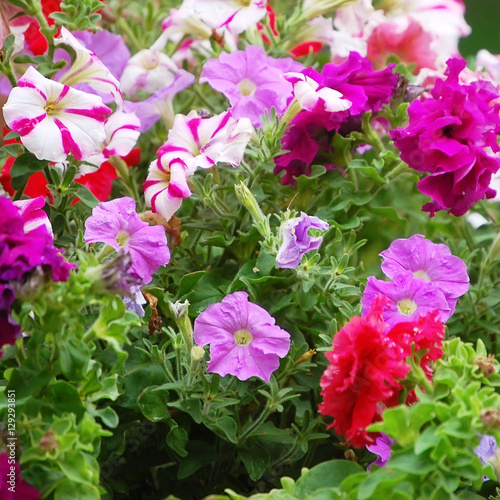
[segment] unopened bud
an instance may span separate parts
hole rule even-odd
[[[53,454],[59,446],[55,438],[54,432],[49,428],[40,441],[39,447],[42,452],[47,452]]]
[[[189,307],[190,304],[188,300],[183,301],[185,302],[177,301],[175,303],[169,302],[169,308],[171,312],[176,320],[181,319],[187,316],[188,315]]]
[[[203,358],[205,351],[203,347],[196,345],[192,347],[191,352],[191,359],[194,361],[199,361]]]
[[[347,6],[356,0],[305,0],[303,4],[302,17],[304,19],[311,19],[326,14],[335,10],[341,7]]]

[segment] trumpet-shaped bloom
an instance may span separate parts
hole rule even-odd
[[[153,211],[159,213],[168,220],[180,206],[183,199],[191,194],[186,180],[192,176],[197,168],[209,168],[219,163],[229,163],[234,167],[238,166],[241,161],[253,129],[250,122],[246,117],[237,121],[232,118],[230,111],[225,112],[210,118],[201,118],[195,110],[186,115],[176,115],[173,126],[169,133],[166,143],[158,150],[158,160],[151,163],[148,176],[143,186],[147,205],[152,207]]]
[[[222,376],[230,374],[243,381],[255,375],[268,383],[271,375],[279,366],[279,358],[283,358],[288,353],[290,346],[290,335],[285,331],[275,324],[275,320],[268,312],[258,305],[248,301],[248,293],[239,291],[225,297],[221,303],[212,304],[203,312],[199,315],[194,324],[194,341],[201,346],[210,345],[210,360],[206,371],[216,373]]]
[[[13,89],[3,109],[5,121],[10,128],[20,134],[22,144],[39,159],[57,162],[64,161],[70,153],[76,160],[85,160],[95,151],[106,138],[104,122],[111,109],[104,105],[101,98],[72,88],[44,77],[34,67],[29,67],[18,83],[19,86]]]
[[[444,294],[452,313],[455,309],[457,298],[466,293],[469,288],[469,279],[465,263],[458,257],[454,256],[446,245],[434,243],[417,234],[407,239],[397,239],[392,242],[389,248],[379,254],[385,259],[381,265],[382,270],[386,276],[393,280],[397,274],[410,271],[414,277],[421,278],[436,285]]]
[[[285,221],[281,224],[280,231],[282,242],[276,258],[277,265],[282,268],[294,269],[299,265],[304,255],[310,251],[318,249],[324,237],[320,236],[314,237],[309,234],[309,230],[313,228],[323,231],[328,230],[329,224],[315,216],[310,216],[301,211],[300,217],[289,219]]]
[[[121,89],[123,93],[130,95],[136,94],[140,89],[152,94],[172,84],[179,69],[172,59],[159,50],[143,49],[129,59],[125,67],[120,80]]]
[[[125,113],[121,111],[116,111],[105,121],[104,126],[106,137],[101,146],[101,152],[97,152],[85,161],[94,165],[99,166],[110,157],[114,155],[123,157],[128,155],[135,146],[140,135],[139,129],[140,127],[140,119],[133,113]]]
[[[446,321],[451,316],[452,312],[444,294],[436,285],[421,278],[414,277],[411,272],[404,272],[396,275],[391,282],[379,280],[370,276],[362,298],[363,314],[367,314],[377,296],[382,295],[389,299],[389,307],[384,310],[383,318],[386,324],[391,327],[399,323],[417,320],[420,315],[437,310],[441,321]]]
[[[123,97],[120,90],[118,81],[108,68],[102,63],[95,53],[88,49],[63,26],[59,37],[54,40],[55,45],[65,44],[72,48],[77,56],[63,75],[59,77],[59,82],[65,85],[72,86],[85,83],[96,91],[105,95],[110,93],[119,107],[123,106]]]
[[[372,453],[379,455],[378,458],[367,467],[367,471],[369,471],[373,465],[377,465],[379,467],[384,467],[391,456],[391,446],[397,442],[391,439],[387,434],[381,433],[381,435],[375,439],[375,444],[367,445],[366,448]]]
[[[285,74],[283,77],[293,85],[293,92],[295,97],[302,108],[308,111],[314,111],[319,104],[325,111],[332,113],[347,110],[352,106],[352,102],[343,98],[342,94],[336,90],[324,86],[320,86],[318,82],[304,74],[291,72]]]
[[[266,15],[266,0],[189,0],[183,2],[192,5],[193,12],[210,27],[215,29],[225,27],[233,34],[237,34],[241,33],[251,26],[253,26]]]
[[[234,118],[248,117],[254,127],[261,126],[261,117],[266,111],[270,112],[273,106],[279,115],[284,111],[292,96],[292,85],[283,79],[283,74],[290,71],[300,71],[304,66],[290,58],[276,59],[267,55],[261,47],[249,45],[243,51],[239,50],[231,53],[222,52],[218,59],[211,59],[206,62],[200,77],[200,83],[208,82],[212,87],[225,95],[229,100],[232,106],[231,111]]]
[[[84,237],[86,243],[97,242],[104,242],[116,250],[125,249],[131,256],[133,262],[128,272],[137,274],[142,280],[144,284],[151,282],[152,276],[162,265],[166,265],[170,259],[170,252],[168,247],[164,228],[160,226],[151,226],[147,223],[142,221],[136,211],[135,201],[129,197],[123,197],[106,202],[102,202],[92,210],[92,214],[85,222],[86,229]]]

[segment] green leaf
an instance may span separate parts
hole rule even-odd
[[[93,416],[100,419],[107,427],[113,429],[117,427],[119,423],[119,418],[117,412],[110,406],[98,409],[94,408],[88,408],[89,413]]]
[[[191,291],[191,290],[196,284],[206,273],[206,271],[199,271],[187,274],[182,277],[179,284],[179,297],[183,297],[186,294]]]
[[[83,203],[91,208],[94,208],[99,205],[100,202],[90,190],[85,186],[79,183],[78,187],[77,196]]]
[[[186,447],[188,440],[188,435],[184,428],[178,427],[176,423],[167,435],[166,440],[167,445],[179,455],[182,457],[186,457],[188,454]]]
[[[68,479],[62,479],[57,485],[57,487],[54,493],[54,500],[100,500],[101,496],[98,488],[89,484],[76,483]]]
[[[249,448],[241,448],[237,451],[239,456],[243,462],[250,477],[253,481],[259,480],[269,465],[270,461],[270,455],[266,448],[257,443]]]
[[[201,403],[199,399],[192,397],[185,400],[168,403],[168,407],[169,406],[175,407],[189,414],[193,419],[197,423],[201,423],[202,418],[201,417]]]
[[[224,416],[211,423],[206,423],[207,427],[211,429],[218,429],[224,433],[224,434],[231,443],[236,444],[238,443],[237,434],[237,425],[234,419],[228,416]]]
[[[320,464],[314,467],[301,476],[298,480],[296,485],[295,494],[299,499],[309,494],[313,495],[317,489],[329,487],[338,487],[344,479],[354,474],[363,472],[364,470],[361,466],[353,462],[345,460],[331,460]]]
[[[56,414],[62,414],[66,412],[73,413],[77,416],[77,420],[83,417],[85,410],[78,392],[74,386],[68,382],[62,380],[58,380],[49,386],[45,392],[44,399],[52,405],[56,410]]]
[[[86,483],[97,484],[99,479],[98,471],[99,467],[97,461],[88,455],[78,450],[72,450],[65,453],[62,459],[58,460],[58,464],[68,479],[76,483]]]
[[[170,414],[167,405],[167,401],[169,392],[160,386],[150,386],[143,390],[138,399],[138,406],[144,416],[152,422],[157,422],[163,420],[170,419]]]
[[[68,336],[59,339],[57,343],[59,350],[59,365],[65,377],[70,380],[84,380],[91,354],[90,351],[86,345],[80,340],[72,336]]]

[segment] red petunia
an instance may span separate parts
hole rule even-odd
[[[385,296],[378,296],[374,301],[367,315],[362,318],[356,316],[335,335],[333,342],[333,351],[325,353],[331,363],[322,376],[321,383],[323,402],[318,409],[322,415],[334,417],[334,422],[329,425],[355,447],[361,447],[374,442],[373,437],[366,431],[366,427],[375,421],[379,420],[387,402],[400,392],[402,386],[398,380],[404,379],[411,368],[405,362],[406,354],[403,348],[397,344],[385,333],[386,327],[382,317],[383,309],[388,305]]]

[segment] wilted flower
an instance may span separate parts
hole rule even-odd
[[[326,231],[329,227],[328,223],[314,216],[310,216],[301,211],[300,217],[289,219],[285,221],[281,224],[280,231],[282,242],[276,258],[277,265],[281,268],[293,269],[300,265],[303,256],[310,251],[318,249],[322,241],[323,237],[319,236],[314,237],[309,234],[310,229],[317,229],[321,231]]]
[[[200,77],[200,83],[208,82],[212,87],[225,95],[230,100],[232,116],[236,119],[245,117],[249,118],[253,126],[257,127],[261,126],[261,115],[275,107],[277,113],[281,114],[292,97],[292,85],[283,79],[282,74],[291,71],[300,71],[304,66],[290,58],[276,59],[266,54],[263,48],[256,46],[248,45],[244,51],[239,50],[231,53],[222,52],[217,59],[211,59],[206,62]]]
[[[92,214],[85,222],[86,229],[84,238],[87,243],[96,242],[103,242],[118,250],[123,247],[130,255],[132,259],[132,265],[128,271],[135,273],[142,279],[145,285],[152,280],[152,275],[157,271],[159,267],[168,263],[170,259],[170,253],[167,243],[165,232],[163,226],[151,226],[140,219],[136,211],[135,201],[129,197],[124,197],[101,203],[93,209]]]
[[[7,102],[3,108],[5,120],[9,127],[20,134],[22,144],[39,159],[57,162],[64,161],[70,153],[77,161],[86,160],[106,138],[103,122],[112,110],[105,105],[100,97],[77,90],[44,77],[33,67],[29,67],[10,94]]]
[[[418,233],[407,239],[397,239],[393,241],[388,249],[380,253],[384,260],[381,265],[382,270],[386,276],[392,279],[399,273],[409,271],[413,276],[435,284],[438,289],[443,292],[449,305],[451,314],[454,312],[457,298],[466,293],[469,288],[469,279],[465,263],[458,257],[453,255],[447,245],[434,243]]]
[[[283,357],[288,353],[290,346],[290,335],[275,324],[275,319],[265,310],[256,304],[249,302],[247,293],[239,291],[226,296],[221,303],[213,304],[198,316],[194,324],[194,339],[197,345],[201,346],[210,345],[210,358],[207,371],[217,373],[222,376],[230,374],[243,381],[255,375],[268,383],[271,375],[279,366],[279,358]]]

